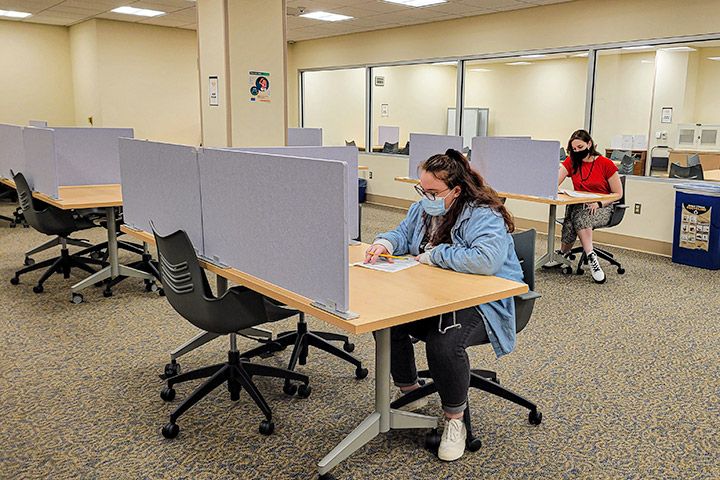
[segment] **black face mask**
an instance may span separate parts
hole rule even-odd
[[[571,151],[570,154],[572,160],[575,161],[580,161],[587,157],[589,150],[588,148],[578,151]]]

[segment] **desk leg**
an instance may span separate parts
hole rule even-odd
[[[83,280],[72,286],[71,291],[74,294],[87,287],[96,283],[109,279],[113,279],[119,276],[132,277],[140,278],[150,280],[154,278],[151,274],[144,272],[119,264],[118,255],[118,246],[116,224],[116,211],[115,207],[107,207],[106,210],[108,241],[108,253],[109,265]]]
[[[393,429],[408,429],[412,428],[427,429],[437,428],[438,418],[402,411],[390,409],[390,328],[376,332],[375,411],[362,422],[327,455],[318,464],[319,475],[324,475],[340,463],[381,433],[385,433]]]
[[[567,259],[562,256],[555,253],[555,230],[557,205],[550,205],[548,220],[547,251],[540,258],[536,260],[535,267],[537,269],[551,262],[556,262],[561,265],[567,265]]]

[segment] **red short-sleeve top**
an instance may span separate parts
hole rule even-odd
[[[568,156],[562,163],[573,183],[573,188],[577,191],[583,191],[595,193],[606,194],[612,193],[609,184],[609,180],[618,170],[617,166],[611,160],[604,156],[598,155],[593,162],[582,162],[580,169],[573,174],[571,158]]]

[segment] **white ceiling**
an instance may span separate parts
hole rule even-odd
[[[377,0],[287,0],[287,16],[288,40],[297,41],[446,20],[571,1],[567,0],[449,0],[444,4],[420,8],[413,8]],[[191,0],[0,0],[0,9],[22,11],[32,13],[27,19],[14,21],[69,26],[94,18],[99,18],[189,29],[196,29],[197,24],[195,3]],[[320,10],[352,16],[351,20],[339,22],[326,22],[304,18],[297,16],[302,8],[306,13]],[[166,15],[150,18],[119,14],[109,11],[119,6],[129,6],[164,11]]]

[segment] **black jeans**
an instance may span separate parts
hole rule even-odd
[[[396,385],[400,387],[414,385],[418,380],[414,354],[414,348],[410,336],[425,341],[428,366],[439,393],[444,411],[448,413],[460,413],[466,408],[467,394],[470,383],[470,366],[465,347],[489,342],[482,315],[475,306],[455,312],[455,320],[461,327],[447,329],[444,334],[440,332],[439,325],[440,317],[436,316],[391,328],[391,374]],[[453,313],[442,315],[442,327],[447,328],[453,324]]]

